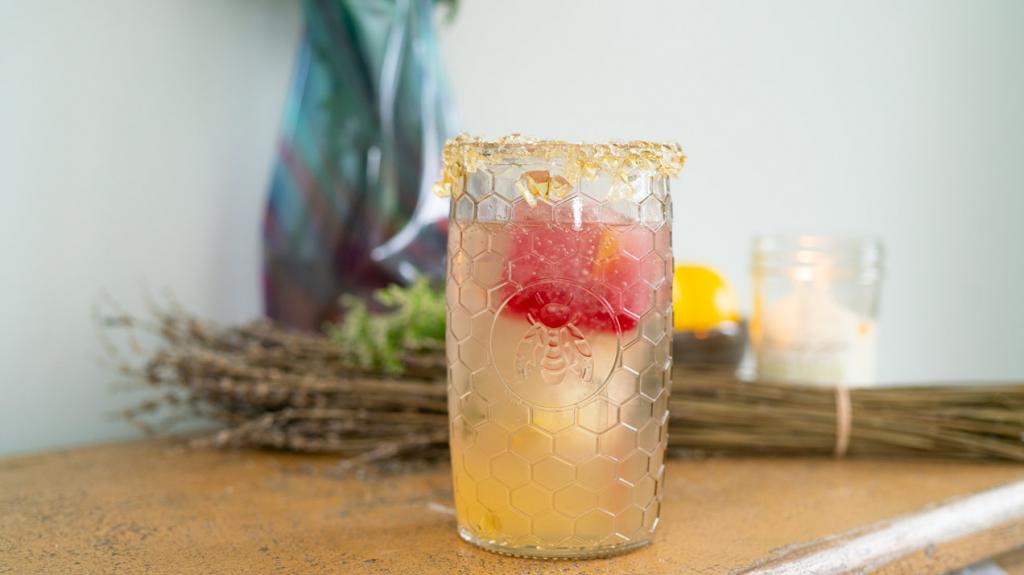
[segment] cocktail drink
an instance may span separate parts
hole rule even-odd
[[[461,537],[473,543],[501,553],[540,557],[588,557],[616,553],[648,543],[658,523],[663,482],[671,366],[672,287],[671,208],[667,179],[679,170],[684,159],[677,146],[635,142],[612,145],[588,145],[509,138],[487,142],[461,136],[447,145],[440,192],[452,195],[447,276],[450,439],[455,503]]]

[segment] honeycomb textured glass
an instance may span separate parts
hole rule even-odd
[[[655,172],[629,181],[629,194],[616,193],[614,178],[577,179],[558,194],[528,196],[538,184],[560,181],[558,165],[524,162],[503,165],[491,162],[466,173],[455,185],[451,210],[447,275],[449,396],[454,493],[460,533],[467,540],[493,551],[534,557],[579,557],[609,555],[648,543],[658,524],[663,482],[671,364],[671,206],[666,175]]]

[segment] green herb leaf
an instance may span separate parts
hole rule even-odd
[[[432,288],[427,278],[419,277],[408,287],[392,285],[374,292],[374,300],[387,307],[387,311],[380,313],[371,313],[364,301],[352,296],[343,296],[341,302],[347,311],[344,320],[339,324],[329,324],[324,331],[331,340],[345,347],[351,354],[354,362],[363,369],[388,373],[402,373],[403,367],[402,357],[425,348],[435,348],[444,343],[446,314],[445,298],[443,290]]]

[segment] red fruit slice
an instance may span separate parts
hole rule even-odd
[[[629,331],[636,327],[639,314],[648,309],[653,301],[653,290],[643,283],[643,278],[651,276],[643,267],[653,265],[646,260],[641,262],[636,256],[653,244],[650,231],[643,228],[594,224],[577,226],[531,225],[508,228],[508,259],[511,279],[524,289],[508,302],[506,311],[544,323],[560,323],[549,328],[561,327],[562,318],[579,328],[604,332]]]

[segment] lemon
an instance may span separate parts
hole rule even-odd
[[[675,267],[673,277],[673,298],[674,328],[678,331],[708,332],[726,322],[737,322],[740,317],[738,302],[734,292],[726,280],[715,270],[705,266],[692,264],[680,264]]]

